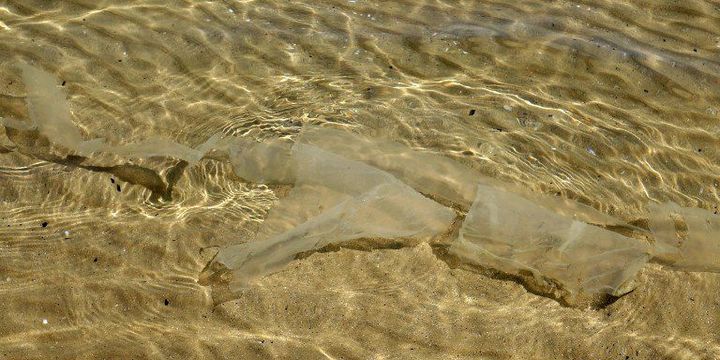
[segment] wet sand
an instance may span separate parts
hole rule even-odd
[[[133,143],[157,134],[194,147],[216,133],[259,139],[296,136],[304,125],[322,125],[390,139],[455,159],[487,175],[537,192],[570,198],[641,227],[647,227],[646,203],[669,201],[715,211],[718,205],[720,78],[720,8],[712,2],[522,2],[407,1],[249,2],[143,2],[11,1],[0,4],[0,116],[28,119],[18,61],[31,62],[59,77],[70,101],[74,119],[87,138],[102,137],[115,144]],[[200,277],[219,247],[250,241],[269,210],[282,194],[281,189],[241,181],[226,162],[208,159],[187,167],[175,159],[127,160],[100,154],[90,160],[91,168],[79,166],[46,139],[0,127],[0,359],[276,358],[387,359],[720,359],[720,274],[673,271],[652,263],[640,272],[634,292],[596,307],[570,307],[530,291],[513,279],[448,260],[439,248],[424,244],[393,249],[337,250],[312,254],[240,293],[226,294]],[[153,187],[157,179],[173,189]]]

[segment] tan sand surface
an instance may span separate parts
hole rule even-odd
[[[368,1],[364,0],[292,1],[177,1],[0,0],[0,116],[25,121],[30,117],[19,62],[30,63],[58,77],[83,140],[102,137],[119,146],[161,136],[194,148],[216,133],[258,140],[281,137],[293,140],[305,125],[319,125],[392,140],[459,161],[485,175],[537,193],[572,199],[647,230],[647,202],[673,201],[683,206],[717,211],[720,167],[720,5],[713,1]],[[571,307],[531,291],[511,276],[457,262],[442,245],[357,246],[314,253],[236,293],[228,293],[223,279],[202,272],[221,247],[251,241],[269,211],[288,189],[242,181],[223,159],[208,158],[191,167],[171,158],[136,159],[98,153],[79,164],[66,150],[36,132],[0,127],[0,358],[5,359],[689,359],[720,359],[720,274],[671,270],[653,262],[638,273],[634,292],[595,306]]]

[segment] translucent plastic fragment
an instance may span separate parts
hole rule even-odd
[[[482,175],[477,171],[463,164],[441,155],[416,150],[402,144],[382,138],[370,138],[340,130],[316,127],[306,127],[299,138],[299,142],[309,144],[351,159],[363,162],[388,172],[418,191],[444,203],[451,203],[468,210],[476,196],[476,187],[478,183],[516,193],[540,203],[556,212],[590,223],[601,225],[631,226],[618,219],[603,213],[591,207],[572,200],[554,196],[534,193],[515,185],[502,182]]]
[[[80,131],[71,120],[71,112],[65,95],[61,89],[57,78],[51,74],[25,63],[19,63],[19,67],[22,72],[22,77],[26,87],[27,95],[26,101],[30,117],[41,134],[51,139],[56,143],[65,147],[72,149],[83,141]]]
[[[341,192],[335,191],[324,186],[300,185],[294,187],[289,193],[278,202],[277,206],[271,208],[256,234],[255,241],[262,241],[286,232],[304,223],[317,216],[336,205],[351,198],[352,197]]]
[[[245,139],[237,138],[229,147],[229,154],[234,173],[247,181],[258,183],[273,184],[291,184],[295,182],[294,166],[291,162],[292,143],[278,139],[260,143]]]
[[[605,293],[619,295],[630,290],[628,282],[649,259],[650,247],[642,242],[562,215],[522,196],[493,187],[479,185],[477,196],[462,226],[458,240],[451,245],[451,253],[482,266],[493,268],[512,275],[532,274],[537,284],[553,287],[558,285],[572,297],[579,294]]]
[[[434,196],[442,200],[462,205],[469,206],[475,197],[475,188],[478,181],[479,174],[470,168],[443,156],[417,151],[405,145],[392,141],[374,138],[372,139],[348,132],[339,130],[315,127],[308,127],[302,133],[298,141],[309,144],[351,159],[363,162],[388,172],[422,193]]]
[[[428,200],[418,196],[406,189],[399,189],[386,183],[360,196],[349,198],[292,229],[263,241],[255,241],[223,249],[218,255],[217,260],[232,269],[236,286],[241,286],[254,278],[280,270],[300,253],[320,248],[332,243],[340,243],[348,240],[364,238],[420,238],[432,236],[445,230],[452,219],[452,213],[437,205],[428,206]]]
[[[703,209],[682,207],[675,203],[670,202],[662,204],[653,203],[649,205],[649,224],[651,232],[655,239],[655,258],[673,268],[690,271],[720,272],[720,216]]]
[[[0,124],[20,130],[36,130],[50,141],[74,152],[79,155],[88,156],[95,152],[105,152],[128,157],[145,158],[158,156],[175,158],[185,160],[193,164],[198,161],[220,140],[219,135],[213,136],[196,149],[194,149],[165,138],[155,137],[142,142],[114,146],[105,143],[104,139],[98,138],[84,141],[79,128],[73,123],[69,104],[57,78],[51,74],[26,63],[19,63],[18,66],[21,70],[27,93],[26,101],[31,122],[22,122],[12,119],[0,119]]]
[[[282,199],[279,205],[271,209],[258,233],[257,239],[263,239],[278,234],[302,223],[330,208],[354,196],[359,196],[380,185],[388,184],[411,193],[412,189],[387,173],[363,163],[349,160],[342,157],[305,144],[295,144],[292,150],[292,158],[288,158],[277,163],[278,167],[286,166],[296,179],[295,186],[286,197]],[[246,153],[255,153],[251,148]]]
[[[418,196],[422,196],[387,172],[361,162],[350,160],[342,156],[311,146],[303,144],[296,144],[293,148],[293,156],[295,161],[297,185],[319,185],[350,195],[360,195],[380,185],[387,184],[392,184],[396,187],[406,189],[410,193],[414,192]]]
[[[454,218],[454,212],[425,197],[387,173],[363,163],[350,160],[308,145],[296,144],[283,163],[293,169],[296,179],[294,190],[271,210],[256,240],[250,242],[221,249],[215,260],[234,271],[233,286],[237,288],[260,276],[280,270],[300,253],[318,249],[330,244],[365,238],[403,238],[426,239],[446,231]],[[274,150],[266,153],[267,147],[246,147],[246,153],[263,154],[275,154]]]
[[[32,123],[24,122],[11,118],[6,118],[0,117],[0,124],[9,128],[28,131],[37,129],[36,125]]]

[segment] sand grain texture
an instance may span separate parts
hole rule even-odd
[[[65,140],[102,138],[119,147],[162,137],[194,149],[219,132],[259,141],[272,138],[296,139],[305,125],[321,126],[391,140],[462,163],[483,176],[510,183],[533,193],[574,200],[637,227],[648,228],[647,202],[675,202],[681,206],[716,211],[719,199],[720,9],[711,1],[508,2],[418,1],[262,1],[242,2],[9,0],[0,4],[0,116],[22,122],[30,116],[19,61],[39,67],[57,76],[79,131]],[[285,195],[286,187],[242,181],[217,153],[191,166],[170,158],[127,158],[105,153],[80,161],[36,131],[2,127],[0,135],[0,359],[188,359],[199,358],[416,359],[720,359],[720,275],[677,271],[652,263],[638,272],[636,290],[601,308],[572,308],[533,293],[508,276],[455,263],[438,244],[368,249],[328,249],[302,258],[231,297],[220,296],[221,279],[200,279],[218,248],[253,240],[269,210]],[[464,193],[447,195],[468,200]]]

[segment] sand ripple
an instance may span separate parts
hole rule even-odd
[[[217,132],[254,138],[293,137],[306,124],[349,128],[368,135],[380,135],[454,158],[486,174],[542,192],[572,198],[644,227],[647,200],[674,201],[685,206],[717,209],[720,166],[718,147],[720,100],[720,9],[715,2],[580,1],[576,2],[370,1],[80,1],[8,0],[0,4],[0,115],[20,119],[27,118],[24,87],[14,64],[19,60],[32,62],[60,76],[69,96],[74,119],[87,137],[106,137],[110,143],[131,143],[158,134],[193,147]],[[314,254],[234,299],[220,302],[197,278],[218,247],[251,238],[282,190],[241,182],[224,163],[208,159],[193,167],[158,159],[130,162],[161,180],[175,179],[170,193],[53,157],[53,147],[44,139],[0,128],[0,296],[4,323],[0,328],[0,358],[442,358],[526,359],[531,358],[720,359],[720,279],[715,275],[672,272],[654,266],[642,271],[639,289],[602,309],[571,309],[528,292],[515,282],[444,262],[428,247],[368,251],[347,250]],[[117,165],[115,158],[92,159],[97,166]]]

